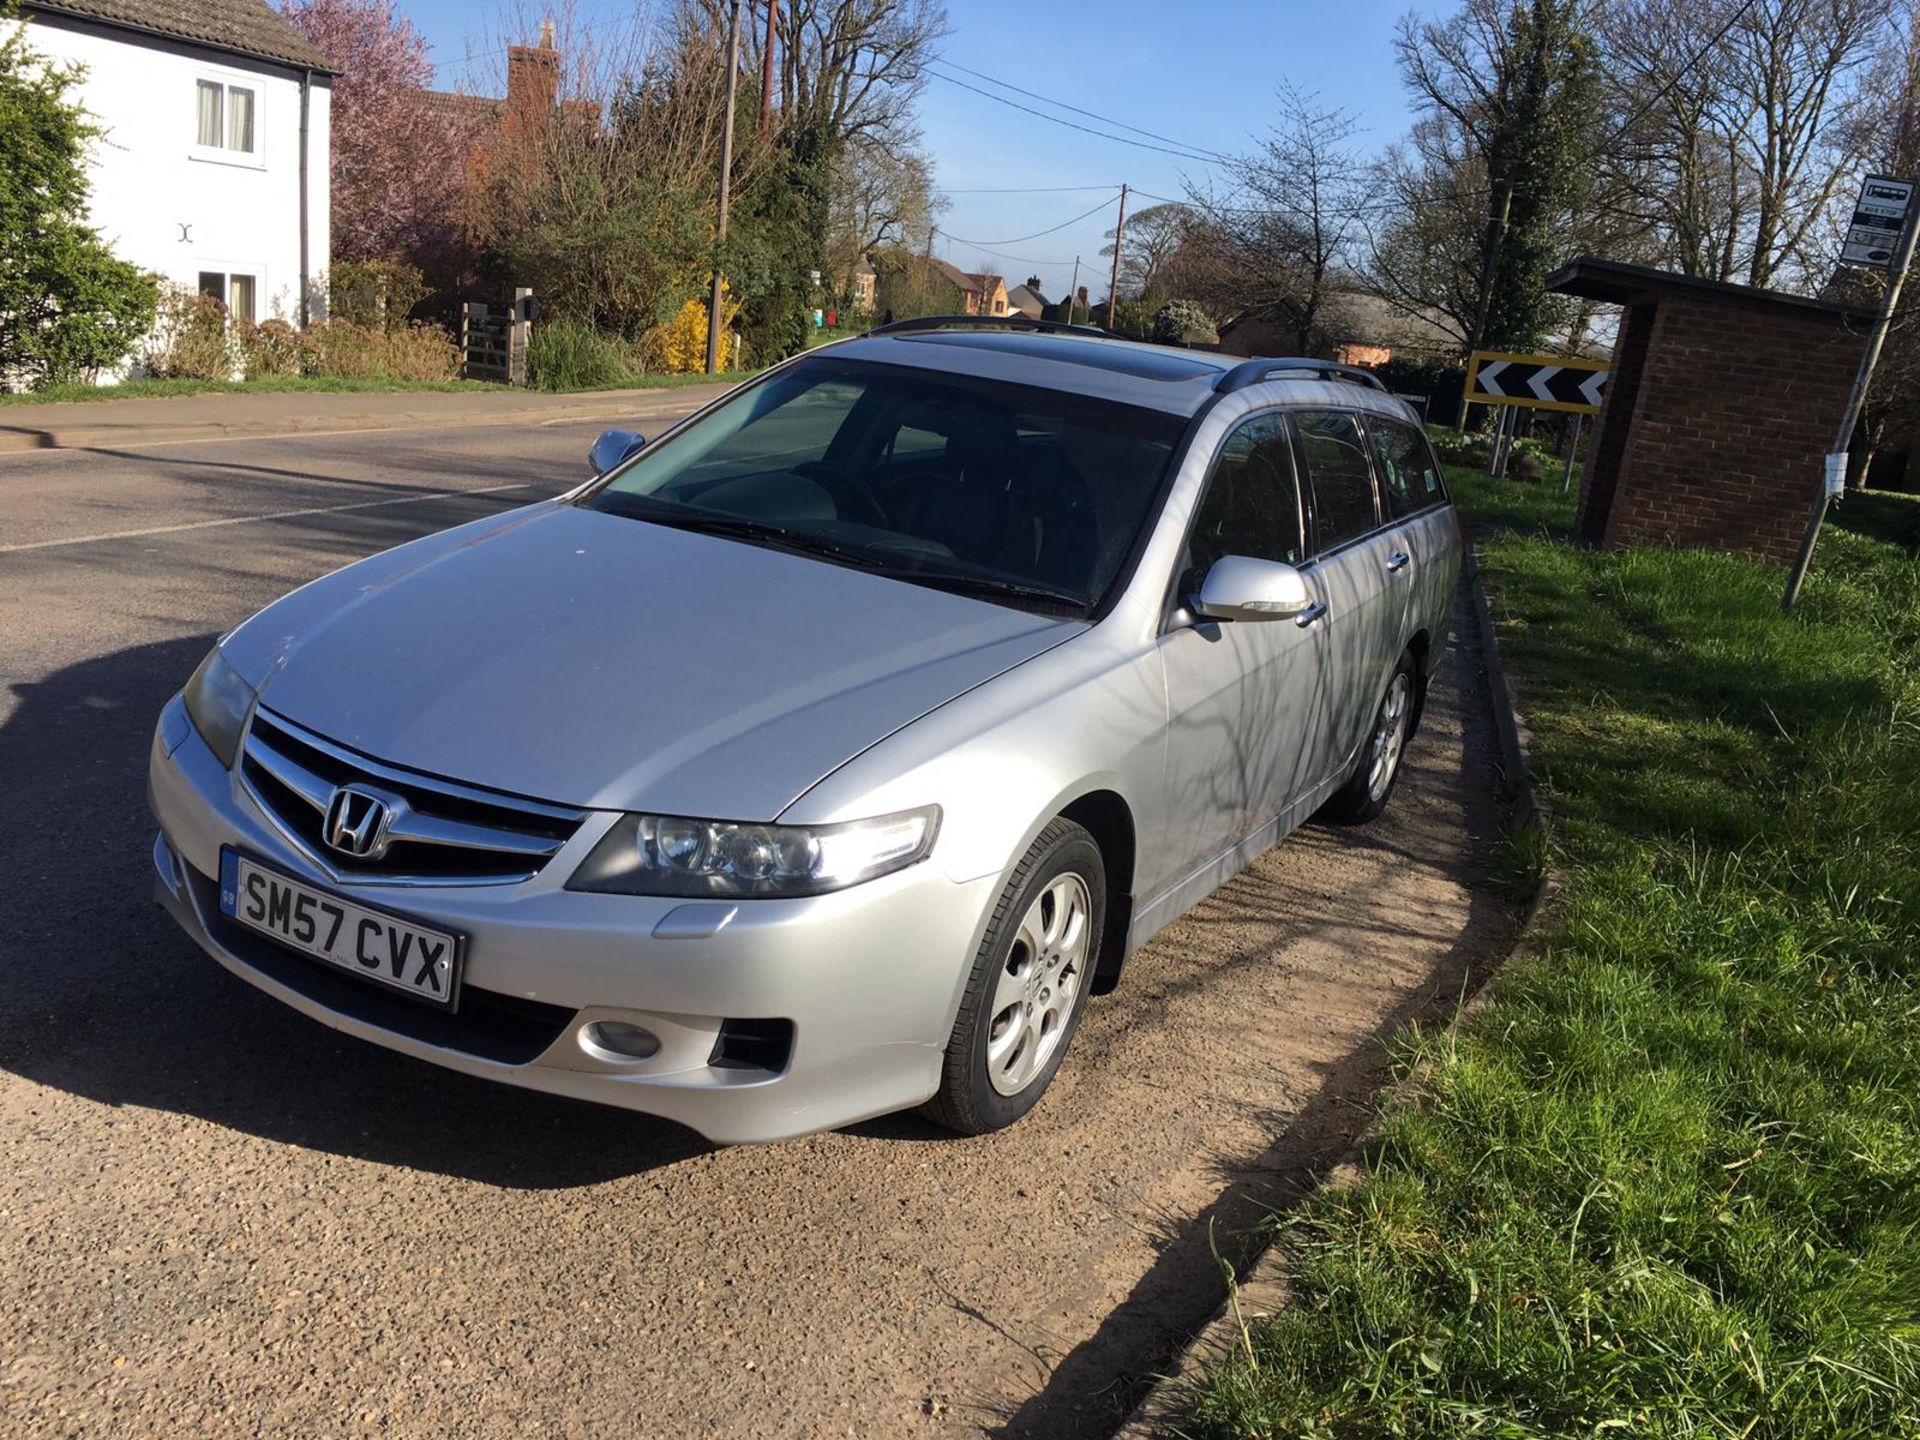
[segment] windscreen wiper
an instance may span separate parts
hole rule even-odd
[[[898,576],[934,587],[984,598],[1001,598],[1034,602],[1066,607],[1080,613],[1088,611],[1089,603],[1083,596],[1045,585],[998,577],[970,575],[962,572],[901,566],[893,571]]]

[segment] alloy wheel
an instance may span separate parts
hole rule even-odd
[[[1370,742],[1368,772],[1368,794],[1372,801],[1379,802],[1391,786],[1403,753],[1410,716],[1411,681],[1405,670],[1395,673],[1380,708]]]
[[[994,990],[986,1051],[987,1076],[996,1092],[1007,1097],[1019,1094],[1042,1073],[1063,1039],[1085,974],[1090,927],[1090,903],[1087,885],[1080,875],[1069,871],[1056,876],[1031,903],[1016,932]]]

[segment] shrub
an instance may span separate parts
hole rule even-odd
[[[385,336],[345,319],[330,318],[311,327],[306,335],[311,350],[306,373],[316,376],[339,378],[384,378]]]
[[[446,331],[437,325],[415,322],[393,329],[384,339],[386,377],[395,380],[424,381],[445,381],[459,378],[462,370],[462,356],[458,345]]]
[[[231,380],[242,367],[242,349],[228,326],[228,310],[223,302],[182,284],[164,286],[141,364],[157,379]]]
[[[442,381],[457,378],[461,368],[459,348],[440,326],[422,323],[407,324],[385,333],[337,317],[313,326],[305,335],[304,373],[317,377],[409,381]]]
[[[311,358],[311,345],[303,334],[283,319],[270,319],[257,325],[242,325],[238,343],[246,379],[280,378],[301,375],[306,370]]]
[[[699,300],[688,300],[671,320],[647,333],[644,352],[650,367],[664,374],[692,374],[704,371],[708,322],[708,307]],[[728,328],[739,306],[723,306],[719,363],[722,370],[728,369],[734,357],[734,345]]]
[[[567,319],[558,319],[534,324],[528,350],[528,384],[536,389],[559,390],[618,385],[630,379],[633,373],[627,352],[618,340],[579,322]]]
[[[372,330],[391,334],[404,328],[413,307],[430,293],[419,268],[401,260],[337,261],[327,273],[328,308],[332,316]]]
[[[1207,312],[1196,302],[1185,300],[1171,300],[1162,305],[1152,318],[1150,338],[1156,343],[1187,345],[1201,344],[1210,345],[1218,343],[1218,332]]]

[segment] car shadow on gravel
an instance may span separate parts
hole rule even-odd
[[[551,1189],[590,1185],[686,1159],[712,1149],[700,1136],[671,1122],[510,1087],[448,1071],[334,1032],[244,984],[202,953],[153,902],[150,852],[154,826],[144,798],[148,745],[157,713],[215,640],[211,634],[126,649],[60,670],[37,684],[13,684],[0,735],[0,961],[8,999],[0,1011],[0,1069],[110,1106],[133,1105],[188,1115],[280,1143],[514,1188]]]

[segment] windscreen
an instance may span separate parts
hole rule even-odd
[[[1012,603],[1092,608],[1107,594],[1148,518],[1183,427],[1179,417],[1065,393],[893,366],[823,358],[799,364],[742,393],[657,446],[646,448],[580,500],[589,508],[791,548],[913,582],[963,590]]]

